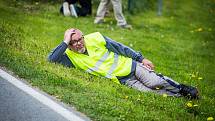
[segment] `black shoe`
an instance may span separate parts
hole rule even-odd
[[[199,97],[198,91],[197,88],[191,86],[183,85],[185,84],[180,84],[180,89],[179,93],[184,96],[190,99],[198,99]]]

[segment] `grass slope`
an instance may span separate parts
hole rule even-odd
[[[178,120],[207,120],[208,117],[215,117],[215,90],[214,85],[215,73],[215,57],[214,53],[215,43],[214,25],[215,21],[215,1],[211,0],[185,1],[186,0],[169,1],[164,1],[163,16],[157,17],[155,11],[147,10],[145,12],[127,16],[128,22],[132,24],[134,28],[132,31],[119,29],[115,25],[116,22],[111,18],[107,18],[106,23],[102,25],[93,25],[93,17],[81,17],[77,19],[69,17],[64,17],[57,12],[61,3],[49,3],[14,1],[8,2],[0,0],[0,65],[5,67],[15,72],[18,76],[27,80],[28,82],[62,101],[75,107],[79,111],[83,112],[93,120],[111,121],[118,120],[138,121],[143,120],[165,120],[169,121]],[[142,52],[144,56],[153,61],[156,66],[156,70],[172,77],[179,82],[193,85],[198,87],[202,95],[201,100],[196,100],[189,102],[189,100],[182,98],[176,98],[161,96],[150,93],[145,93],[130,89],[125,86],[118,85],[111,81],[100,77],[96,77],[75,69],[66,68],[60,65],[47,62],[47,54],[62,41],[65,29],[75,27],[80,29],[86,34],[97,31],[120,42],[137,50]]]

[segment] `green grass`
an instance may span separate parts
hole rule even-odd
[[[215,87],[215,74],[215,36],[214,32],[215,14],[215,1],[211,0],[185,1],[186,0],[170,1],[164,1],[163,16],[156,16],[156,11],[146,10],[142,13],[131,15],[126,14],[127,21],[132,24],[134,28],[132,31],[128,30],[123,30],[115,26],[115,20],[111,18],[107,18],[107,22],[102,25],[93,25],[93,17],[81,17],[77,19],[70,17],[64,17],[58,13],[60,3],[44,3],[13,1],[6,3],[6,1],[0,0],[0,65],[5,67],[26,80],[32,85],[54,96],[65,103],[73,106],[79,111],[85,114],[93,120],[111,121],[118,120],[138,121],[143,120],[166,120],[171,121],[178,120],[182,121],[193,120],[207,120],[208,117],[215,117]],[[47,56],[49,52],[63,40],[64,31],[72,26],[80,29],[86,34],[97,31],[111,38],[142,52],[145,57],[153,61],[156,66],[156,70],[173,78],[179,82],[193,85],[198,87],[201,93],[201,99],[192,101],[193,104],[197,104],[198,106],[189,108],[185,105],[189,100],[182,98],[165,97],[150,93],[145,93],[119,85],[107,79],[96,77],[72,68],[66,68],[60,65],[47,62]]]

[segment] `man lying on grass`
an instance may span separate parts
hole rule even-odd
[[[191,99],[198,98],[198,93],[197,88],[178,83],[167,77],[160,74],[154,73],[154,66],[152,62],[142,56],[141,53],[135,51],[130,48],[107,37],[102,35],[98,32],[93,33],[83,36],[83,33],[77,29],[72,28],[67,30],[66,29],[63,42],[59,45],[50,53],[48,58],[50,62],[60,63],[68,67],[74,67],[83,70],[92,74],[102,76],[111,79],[116,82],[123,84],[141,91],[147,92],[154,92],[160,94],[166,94],[170,96],[175,96],[177,97],[182,96],[187,97]]]

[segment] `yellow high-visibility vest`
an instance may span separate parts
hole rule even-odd
[[[66,51],[66,53],[69,58],[75,67],[86,71],[92,74],[99,76],[103,76],[109,78],[118,83],[119,83],[117,76],[128,76],[126,75],[130,74],[132,65],[132,59],[124,56],[119,55],[113,52],[109,51],[108,50],[105,45],[106,45],[106,42],[104,38],[99,32],[94,32],[96,33],[87,34],[89,35],[84,36],[85,46],[88,53],[88,55],[75,52],[67,48]]]

